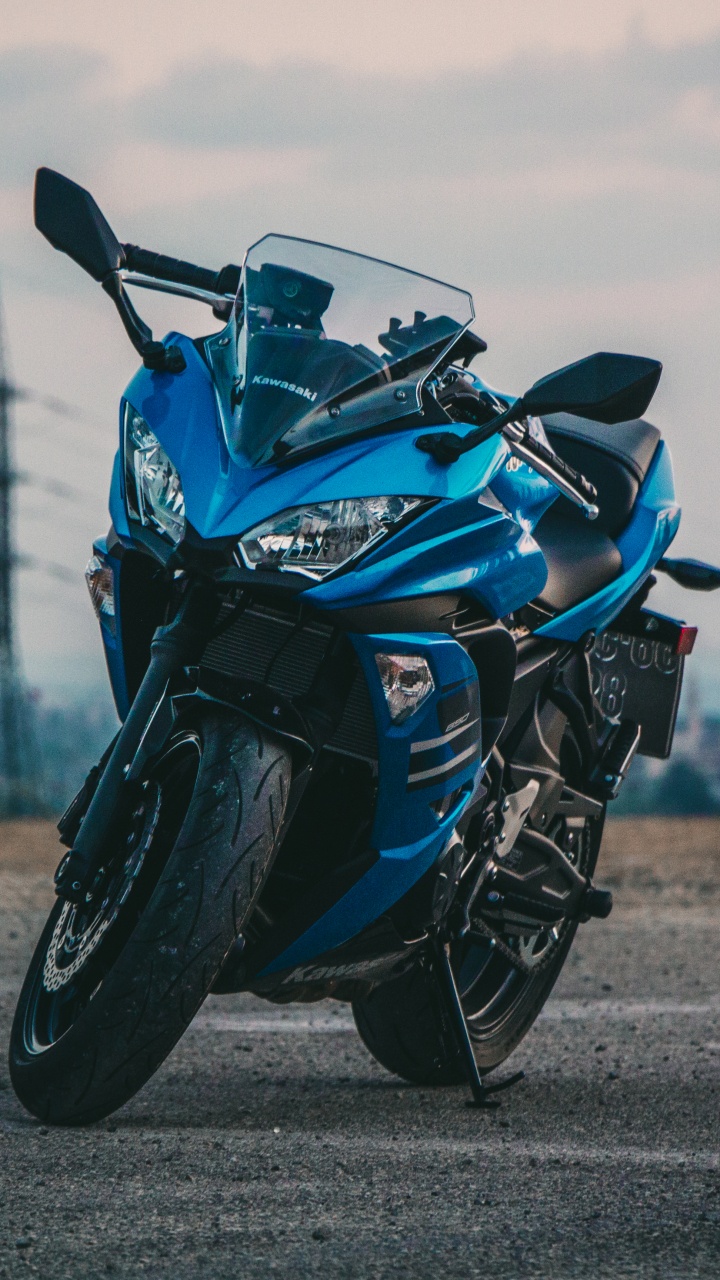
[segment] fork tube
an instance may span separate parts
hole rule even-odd
[[[118,811],[127,769],[136,752],[147,724],[172,675],[183,667],[199,660],[217,609],[215,592],[203,584],[192,584],[173,622],[156,630],[152,641],[150,662],[82,822],[73,846],[61,863],[55,876],[56,894],[77,902],[88,889],[94,873],[101,862],[107,839]]]

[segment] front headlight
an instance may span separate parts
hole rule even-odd
[[[185,534],[185,502],[179,474],[158,440],[142,416],[126,403],[125,416],[125,474],[128,514],[143,525],[152,527],[177,545]]]
[[[328,501],[286,510],[255,526],[241,536],[237,551],[248,569],[261,568],[297,572],[318,580],[346,563],[385,537],[414,509],[426,501],[418,497],[383,496]]]

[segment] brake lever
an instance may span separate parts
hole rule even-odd
[[[528,430],[518,422],[509,422],[502,429],[502,434],[513,454],[529,465],[538,473],[555,485],[565,497],[581,508],[588,519],[593,521],[599,514],[599,509],[595,501],[597,497],[597,490],[585,476],[575,470],[552,450],[530,436]]]

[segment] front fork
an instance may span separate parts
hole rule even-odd
[[[152,640],[150,661],[133,704],[117,737],[71,848],[60,863],[55,876],[56,894],[77,903],[89,892],[103,858],[107,843],[120,808],[124,785],[148,724],[165,691],[171,676],[184,667],[199,661],[217,612],[217,596],[211,588],[202,582],[190,583],[174,621],[157,629]]]
[[[61,822],[61,836],[65,828],[73,843],[54,876],[57,895],[77,903],[90,893],[105,855],[108,840],[119,815],[127,784],[137,777],[149,755],[159,748],[173,723],[173,712],[168,718],[163,714],[169,682],[181,669],[198,664],[214,628],[220,602],[214,590],[208,585],[197,581],[190,583],[173,622],[156,630],[150,648],[150,661],[130,711],[116,739]],[[320,749],[338,728],[356,670],[355,653],[344,634],[337,632],[307,693],[290,703],[274,691],[269,701],[260,691],[244,692],[239,701],[223,689],[209,689],[203,696],[236,708],[241,715],[262,724],[292,744],[298,769],[285,815],[286,825],[300,798]]]

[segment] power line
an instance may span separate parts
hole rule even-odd
[[[80,572],[60,563],[24,553],[16,555],[14,562],[15,568],[37,570],[66,584],[77,584],[83,581],[83,576]]]
[[[15,397],[15,389],[8,378],[5,358],[2,319],[0,314],[0,720],[1,744],[0,803],[7,813],[18,815],[38,809],[38,791],[36,769],[37,753],[34,749],[31,709],[23,684],[15,640],[14,587],[16,556],[14,549],[13,496],[16,481],[12,458],[11,405]]]
[[[37,392],[38,391],[15,384],[11,388],[11,393],[15,401],[29,401],[47,409],[58,416],[67,418],[74,422],[83,422],[97,429],[104,429],[95,415],[80,407],[55,396]]]
[[[73,485],[53,478],[36,475],[30,472],[21,470],[14,473],[15,483],[27,485],[42,490],[50,495],[73,503],[91,501],[93,496]]]
[[[65,428],[69,427],[81,440],[83,449],[91,448],[97,451],[98,457],[103,454],[107,457],[117,446],[116,434],[118,422],[101,421],[98,415],[55,396],[37,392],[29,388],[14,384],[10,389],[14,401],[20,404],[27,403],[39,406],[55,416],[64,420]],[[23,433],[34,431],[46,435],[47,426],[32,422],[23,424]],[[115,428],[108,436],[108,425]]]

